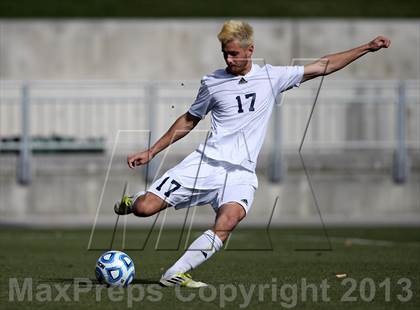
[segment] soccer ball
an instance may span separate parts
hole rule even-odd
[[[95,269],[96,279],[102,284],[106,284],[110,286],[126,286],[132,282],[134,278],[135,274],[135,270],[133,261],[128,255],[123,252],[119,251],[108,251],[101,255],[97,261]]]

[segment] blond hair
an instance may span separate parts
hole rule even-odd
[[[238,40],[240,44],[243,48],[247,47],[253,44],[253,28],[247,23],[242,21],[234,20],[229,20],[224,23],[222,28],[218,35],[218,38],[222,45],[224,45],[233,40]]]

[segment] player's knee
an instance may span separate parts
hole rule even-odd
[[[138,198],[134,203],[133,214],[139,217],[146,217],[154,215],[165,207],[159,200],[160,199],[155,199],[148,194],[147,194]]]
[[[219,217],[219,222],[222,229],[228,233],[234,229],[239,222],[239,219],[235,216],[224,214],[226,215],[222,215],[220,219]]]
[[[155,213],[145,201],[144,199],[137,199],[134,204],[133,212],[135,216],[142,217],[147,217],[152,215]]]

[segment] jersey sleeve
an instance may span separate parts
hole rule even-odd
[[[211,109],[212,108],[211,103],[211,98],[210,93],[208,87],[202,79],[202,81],[197,96],[194,102],[189,109],[188,112],[194,116],[198,117],[202,120]]]
[[[298,87],[302,80],[304,72],[304,66],[270,66],[269,70],[270,78],[274,81],[273,86],[275,91],[277,95],[281,93],[294,87]]]

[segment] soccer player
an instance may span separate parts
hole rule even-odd
[[[268,65],[260,66],[252,62],[254,47],[252,27],[247,22],[231,20],[224,23],[218,37],[227,67],[204,76],[196,99],[187,112],[179,117],[168,130],[150,149],[129,155],[126,162],[130,168],[146,164],[157,154],[189,133],[207,113],[211,112],[211,133],[204,143],[177,165],[152,184],[146,193],[140,192],[132,196],[126,196],[114,206],[115,212],[120,215],[132,213],[140,217],[149,217],[168,207],[182,208],[207,204],[211,204],[216,214],[214,225],[194,241],[183,255],[161,276],[160,283],[165,286],[180,285],[190,287],[203,287],[205,283],[193,280],[187,272],[201,264],[222,248],[224,242],[232,231],[250,210],[258,183],[255,171],[257,160],[266,132],[267,126],[276,98],[279,94],[313,78],[333,73],[369,52],[373,52],[390,46],[390,40],[380,35],[368,43],[346,51],[325,56],[310,64],[303,66],[276,66]]]

